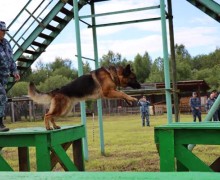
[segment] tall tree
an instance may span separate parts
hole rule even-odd
[[[38,85],[43,82],[51,75],[51,71],[50,71],[46,69],[39,69],[41,70],[36,70],[32,72],[32,73],[28,78],[29,81],[33,81],[36,85]]]
[[[176,44],[175,46],[176,60],[176,65],[177,71],[176,69],[177,75],[177,81],[184,80],[189,80],[193,78],[192,75],[192,69],[191,65],[192,59],[188,51],[185,47],[185,46],[181,44],[179,45]]]
[[[134,59],[134,65],[133,63],[134,69],[134,70],[136,74],[138,81],[142,83],[146,81],[145,80],[149,77],[150,71],[152,64],[151,58],[150,57],[148,53],[146,51],[143,57],[139,54],[136,55]]]
[[[72,63],[71,60],[67,59],[63,59],[59,57],[57,57],[54,62],[48,64],[48,68],[49,67],[51,71],[56,71],[54,70],[58,69],[62,67],[66,67],[71,68]]]
[[[163,59],[159,57],[153,62],[151,69],[149,77],[147,80],[147,81],[152,82],[164,82],[164,72]]]
[[[47,92],[55,89],[65,85],[71,81],[71,79],[68,79],[68,78],[61,75],[54,75],[56,76],[51,76],[44,81],[46,82],[41,82],[39,86],[38,87],[40,91]]]
[[[77,71],[76,69],[71,69],[68,67],[63,66],[59,68],[56,68],[51,74],[51,76],[62,75],[62,76],[67,78],[74,79],[78,76]]]
[[[88,62],[84,62],[86,63],[83,63],[83,73],[85,74],[90,72],[91,70],[91,68]]]
[[[100,65],[106,67],[111,66],[109,65],[114,65],[118,66],[120,65],[124,66],[123,65],[127,64],[127,61],[124,57],[122,60],[122,55],[119,53],[114,53],[113,51],[109,50],[107,54],[102,56],[102,58],[100,60]]]
[[[28,86],[28,82],[26,82],[20,81],[19,83],[18,81],[8,93],[8,97],[19,97],[25,95],[27,95]]]

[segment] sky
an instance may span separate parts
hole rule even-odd
[[[123,25],[103,27],[97,28],[98,52],[99,59],[110,50],[116,53],[120,53],[122,57],[132,61],[138,53],[142,55],[147,51],[152,59],[153,60],[159,57],[163,57],[162,37],[161,26],[161,21],[152,21],[150,22],[146,22]],[[173,8],[174,38],[176,44],[184,44],[189,53],[193,56],[195,56],[212,52],[217,48],[220,48],[220,24],[216,21],[195,7],[185,0],[172,0]],[[34,68],[39,61],[46,63],[53,62],[57,56],[65,59],[72,59],[74,67],[77,67],[75,32],[74,21],[71,21],[38,59],[33,65]],[[159,5],[159,0],[149,0],[145,1],[141,0],[111,0],[100,3],[96,3],[95,8],[96,14],[130,9],[147,7]],[[96,23],[99,24],[132,20],[152,18],[161,16],[159,8],[154,10],[147,10],[129,13],[107,16],[96,17]],[[0,20],[4,21],[9,25],[27,2],[29,0],[11,0],[1,2],[0,11]],[[87,25],[80,23],[81,44],[82,56],[93,59],[94,57],[93,51],[92,32],[91,28],[87,28]],[[87,4],[78,14],[81,16],[90,14],[90,9]],[[30,7],[36,7],[36,2],[39,4],[40,1],[32,1]],[[9,33],[13,33],[17,29],[10,29]],[[94,68],[94,62],[90,62],[91,67]],[[90,23],[90,19],[82,19],[84,20]],[[220,0],[215,1],[220,4]]]

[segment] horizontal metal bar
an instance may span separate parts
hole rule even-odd
[[[81,56],[81,58],[89,60],[95,61],[95,59],[88,58],[83,56]],[[74,55],[77,57],[78,57],[78,55]]]
[[[129,24],[134,23],[146,22],[159,20],[162,18],[159,17],[155,18],[151,18],[147,19],[135,20],[130,21],[118,22],[115,23],[101,24],[93,26],[92,25],[88,26],[88,28],[97,27],[103,27],[117,25]]]
[[[154,6],[141,8],[126,10],[117,11],[113,12],[104,13],[91,15],[80,16],[79,18],[81,19],[85,18],[96,17],[101,16],[112,15],[125,13],[132,12],[147,10],[153,9],[160,8],[160,5],[156,6]]]

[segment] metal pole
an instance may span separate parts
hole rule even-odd
[[[173,22],[172,8],[172,4],[171,0],[167,0],[168,6],[168,14],[169,26],[170,42],[171,59],[172,74],[172,78],[173,84],[172,82],[173,92],[174,104],[175,118],[175,122],[179,122],[179,107],[178,98],[177,87],[176,70],[176,63],[175,54],[174,43],[174,39]]]
[[[75,28],[76,36],[77,48],[77,52],[78,58],[77,56],[78,62],[78,74],[79,76],[83,75],[83,68],[81,50],[80,30],[79,21],[78,7],[78,3],[77,0],[73,0],[74,10],[74,16]],[[88,160],[88,147],[87,136],[86,119],[85,102],[85,101],[81,102],[80,101],[81,117],[81,121],[82,123],[85,127],[85,138],[83,138],[83,142],[84,158],[86,160]]]
[[[105,154],[104,143],[104,139],[103,126],[102,109],[102,101],[103,100],[99,99],[97,101],[98,114],[99,128],[100,138],[100,142],[101,154],[103,155]],[[97,37],[96,30],[95,23],[96,25],[95,17],[92,16],[92,25],[93,41],[94,51],[95,67],[96,69],[99,68],[98,58],[98,54]],[[94,15],[95,13],[94,1],[93,3],[92,1],[91,6],[91,14]]]
[[[165,9],[165,5],[164,0],[160,0],[160,5],[161,19],[162,35],[163,47],[164,65],[165,84],[166,99],[167,113],[168,123],[172,123],[172,111],[171,94],[170,82],[169,67],[168,51],[167,38],[166,24]]]

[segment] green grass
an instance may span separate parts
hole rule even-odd
[[[159,171],[159,157],[154,140],[154,127],[160,125],[167,123],[166,115],[156,116],[150,116],[151,126],[149,127],[142,127],[141,123],[140,114],[135,115],[121,116],[103,116],[105,149],[105,156],[101,155],[99,135],[98,119],[96,116],[93,123],[92,117],[87,117],[87,132],[88,140],[89,160],[85,163],[86,171],[139,171],[152,172]],[[218,156],[220,148],[216,146],[209,146],[201,145],[195,147],[194,152],[208,164],[211,164]],[[18,171],[17,152],[14,148],[3,148],[3,155],[14,169]],[[29,122],[21,121],[23,122],[10,123],[6,123],[8,127],[12,129],[22,127],[44,126],[43,121]],[[80,118],[76,117],[70,117],[65,120],[56,121],[58,125],[71,125],[80,124]],[[35,161],[35,152],[34,148],[31,148],[30,158],[31,160],[31,170],[36,170]],[[181,122],[192,122],[192,115],[181,115]],[[58,164],[55,169],[57,171],[62,171],[61,167]],[[71,150],[68,150],[68,153],[71,157]]]

